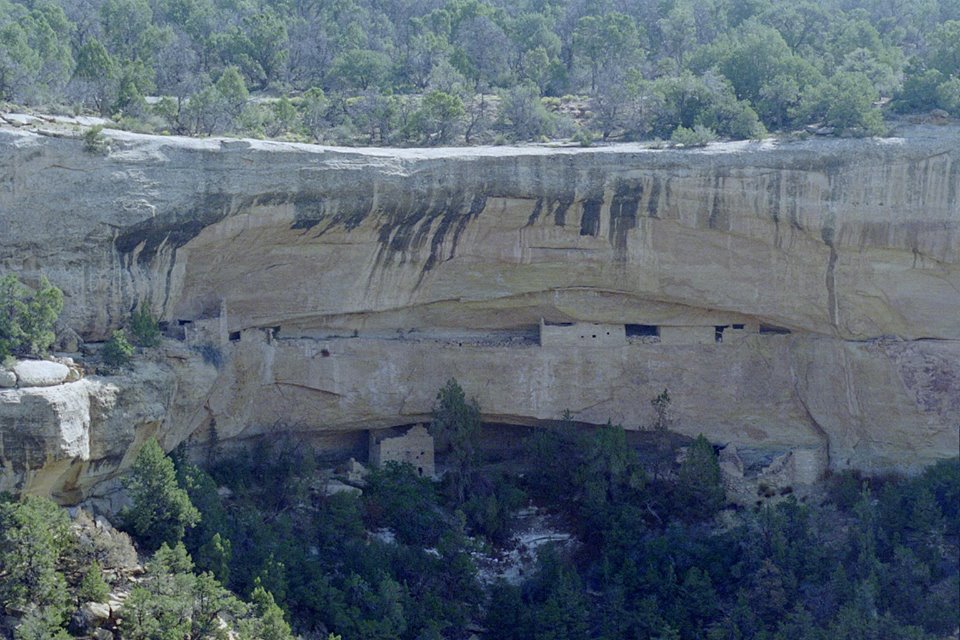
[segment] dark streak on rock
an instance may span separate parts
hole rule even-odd
[[[569,209],[572,204],[572,200],[563,200],[557,202],[553,212],[554,225],[563,227],[566,223],[566,215]]]
[[[533,226],[537,222],[541,215],[544,209],[544,202],[542,197],[536,200],[534,207],[531,213],[525,226]]]
[[[647,216],[653,218],[659,218],[658,211],[660,192],[661,194],[661,182],[659,176],[653,176],[649,199],[647,203]]]
[[[803,229],[799,219],[798,203],[799,195],[802,191],[802,181],[803,175],[795,172],[789,174],[786,186],[786,191],[788,206],[788,216],[791,227],[797,230]]]
[[[579,236],[591,236],[595,237],[599,234],[602,203],[602,199],[592,199],[584,201],[582,208],[583,210],[581,219]]]
[[[834,243],[834,239],[835,231],[833,225],[833,219],[824,220],[824,224],[821,230],[821,237],[823,241],[830,249],[830,254],[825,276],[825,284],[828,295],[828,312],[832,324],[836,327],[838,322],[838,314],[836,292],[836,283],[835,268],[838,256]]]
[[[950,166],[948,184],[948,202],[954,203],[957,202],[958,195],[958,188],[960,188],[960,160],[953,158],[950,161]]]
[[[725,208],[721,207],[722,177],[718,174],[714,179],[714,187],[710,214],[708,220],[708,227],[711,229],[729,231],[729,218],[728,213]]]
[[[611,242],[614,248],[615,260],[620,263],[625,263],[627,259],[627,239],[629,230],[636,228],[638,223],[638,213],[644,190],[642,183],[619,180],[616,185],[610,208],[610,230]]]
[[[142,245],[138,258],[138,264],[148,264],[153,261],[161,247],[168,247],[175,250],[183,246],[200,234],[203,229],[224,219],[245,205],[234,206],[233,199],[227,195],[213,192],[202,197],[200,203],[191,210],[182,214],[171,214],[145,220],[127,229],[116,238],[114,246],[121,255],[129,255]]]
[[[780,232],[781,183],[782,175],[781,171],[775,171],[768,187],[768,210],[775,227],[774,234],[774,246],[778,249],[782,249],[782,240]]]

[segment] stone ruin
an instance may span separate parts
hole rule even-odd
[[[742,504],[752,504],[757,497],[766,498],[791,494],[797,486],[811,485],[824,477],[829,468],[827,452],[823,447],[810,447],[794,448],[776,455],[757,455],[758,452],[740,448],[731,443],[724,447],[719,453],[719,462],[728,496],[732,501]]]
[[[379,466],[391,461],[410,464],[420,477],[435,477],[434,448],[434,439],[421,423],[409,429],[403,436],[387,437],[371,432],[370,436],[369,457],[370,465]]]

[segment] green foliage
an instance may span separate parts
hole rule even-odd
[[[956,0],[898,0],[895,4],[761,0],[699,4],[687,1],[631,4],[559,0],[512,3],[501,0],[445,0],[407,5],[369,0],[313,4],[186,1],[109,0],[64,8],[55,3],[5,0],[0,5],[0,99],[36,105],[72,104],[149,128],[158,113],[172,132],[203,136],[231,132],[260,136],[306,135],[343,144],[448,144],[462,131],[468,143],[493,140],[471,105],[482,102],[500,122],[501,136],[535,141],[544,136],[570,137],[577,125],[604,139],[666,137],[678,127],[708,126],[723,137],[750,138],[761,129],[787,130],[826,119],[849,124],[829,124],[856,136],[881,130],[878,116],[851,97],[848,73],[862,76],[870,98],[895,96],[894,109],[929,110],[932,103],[955,114],[957,89],[950,80],[960,78]],[[557,126],[529,97],[585,94],[576,125]],[[916,95],[916,77],[935,71],[941,76],[934,85],[924,78],[925,97]],[[269,93],[270,101],[236,99],[247,89]],[[455,98],[447,104],[422,106],[434,91]],[[847,105],[827,116],[827,103],[837,97]],[[168,98],[149,108],[144,98],[150,94]],[[489,93],[502,93],[506,104],[485,101]],[[464,104],[465,116],[454,115],[456,99]],[[306,93],[321,90],[325,104]]]
[[[502,476],[494,478],[483,478],[483,482],[475,482],[470,492],[470,496],[462,508],[467,520],[468,527],[472,534],[480,535],[497,544],[507,543],[512,533],[513,517],[514,512],[524,505],[527,499],[526,493],[514,483],[512,478]]]
[[[328,126],[327,117],[327,113],[330,103],[322,89],[315,87],[311,87],[304,95],[300,104],[301,114],[301,118],[304,128],[311,137],[315,140],[319,140],[324,129]]]
[[[610,12],[599,16],[587,15],[578,20],[574,34],[573,46],[577,56],[584,60],[585,65],[589,67],[591,82],[591,90],[595,89],[600,75],[611,66],[622,63],[638,56],[640,44],[640,32],[635,21],[623,13]]]
[[[717,139],[716,133],[712,130],[701,125],[697,125],[692,129],[688,129],[682,126],[677,127],[671,135],[671,142],[686,147],[702,147]]]
[[[108,340],[103,346],[100,351],[100,355],[105,365],[110,369],[114,370],[128,366],[135,351],[134,347],[129,342],[124,331],[120,330],[114,330]]]
[[[447,474],[457,505],[463,504],[467,496],[467,491],[472,482],[477,462],[477,443],[480,433],[481,424],[480,409],[475,400],[467,401],[464,391],[455,379],[450,379],[437,395],[433,410],[433,420],[429,429],[436,440],[438,449],[448,451],[448,469]]]
[[[14,22],[0,25],[0,98],[7,100],[17,100],[29,95],[30,89],[37,79],[41,64],[40,58],[36,51],[30,46],[28,34],[20,25]]]
[[[373,86],[379,86],[386,80],[390,69],[390,58],[382,52],[365,49],[354,49],[343,53],[333,60],[331,74],[341,86],[357,90],[364,91]]]
[[[258,583],[250,597],[253,613],[253,617],[241,623],[240,640],[293,640],[293,636],[289,625],[286,621],[282,610],[276,603],[272,594],[265,589]]]
[[[221,624],[221,618],[233,619],[247,616],[247,606],[220,585],[210,573],[194,574],[191,559],[181,543],[171,548],[164,543],[148,564],[145,579],[132,590],[125,604],[121,631],[124,637],[133,640],[179,640],[183,638],[203,638],[227,640],[230,628]]]
[[[701,433],[689,448],[679,470],[677,486],[679,500],[688,514],[700,518],[708,518],[715,514],[725,504],[725,492],[718,460],[710,443]]]
[[[135,343],[139,346],[147,348],[159,346],[161,339],[160,329],[156,318],[145,304],[141,304],[131,315],[129,328]]]
[[[842,131],[867,135],[877,135],[883,132],[883,122],[880,112],[874,105],[880,96],[870,81],[864,74],[857,72],[838,72],[829,80],[810,88],[802,97],[797,112],[801,118],[811,121],[820,120],[826,125]]]
[[[552,135],[556,126],[556,117],[545,108],[540,99],[539,92],[536,88],[530,85],[522,85],[510,89],[503,93],[498,111],[498,125],[502,131],[515,140],[533,140]]]
[[[186,529],[195,525],[200,519],[200,514],[191,503],[188,495],[178,484],[174,464],[164,453],[155,439],[150,438],[142,447],[128,475],[124,480],[124,484],[133,502],[133,506],[123,514],[127,526],[145,548],[151,550],[159,548],[162,544],[175,545],[182,540]]]
[[[290,132],[297,128],[298,114],[291,101],[285,95],[272,105],[273,117],[273,121],[267,133],[272,136],[276,136]]]
[[[90,153],[99,154],[105,153],[109,148],[109,143],[103,132],[103,125],[96,125],[87,129],[83,134],[84,150]]]
[[[399,539],[408,544],[436,544],[445,529],[435,488],[429,479],[419,477],[411,466],[390,461],[378,470],[373,470],[367,478],[367,487],[364,498],[368,520],[373,527],[388,527],[394,531]]]
[[[425,95],[418,110],[412,115],[409,127],[411,136],[424,141],[429,144],[442,144],[450,142],[453,136],[458,132],[461,120],[465,114],[463,102],[459,96],[451,95],[435,89]]]
[[[107,601],[110,591],[109,587],[104,580],[102,573],[102,568],[97,560],[93,560],[87,568],[77,589],[77,599],[78,603],[91,602],[103,603]]]
[[[63,626],[63,614],[53,607],[41,607],[31,606],[14,631],[14,640],[68,640],[72,637]]]
[[[937,27],[930,37],[931,47],[927,55],[927,61],[931,68],[938,70],[946,77],[960,77],[960,20],[948,20]]]
[[[578,143],[581,147],[590,147],[593,143],[593,136],[590,131],[584,128],[579,128],[576,132],[571,141]]]
[[[62,621],[69,599],[65,578],[58,569],[60,558],[70,546],[72,538],[66,513],[47,498],[27,497],[21,503],[0,499],[0,601],[5,606],[24,609],[31,605],[38,607],[36,625],[54,617]]]
[[[0,359],[14,353],[32,354],[39,355],[45,353],[55,339],[53,328],[63,306],[62,291],[50,284],[45,276],[41,276],[39,289],[33,291],[20,282],[15,274],[7,274],[0,281]]]
[[[776,640],[815,640],[828,633],[847,638],[927,638],[951,633],[957,622],[957,569],[942,555],[960,487],[960,460],[944,461],[914,479],[872,479],[875,491],[863,491],[858,477],[855,495],[839,529],[834,505],[804,504],[791,497],[771,507],[729,513],[721,529],[703,522],[723,499],[712,446],[701,436],[691,446],[679,471],[647,484],[640,461],[623,430],[613,426],[577,431],[568,413],[558,427],[533,434],[529,451],[538,456],[525,475],[535,499],[577,525],[578,552],[570,557],[548,546],[541,552],[536,572],[515,588],[501,583],[492,588],[482,623],[490,638],[770,638]],[[356,638],[442,638],[480,618],[474,568],[465,550],[464,521],[481,531],[491,498],[506,512],[525,502],[508,477],[492,478],[489,471],[475,476],[461,515],[439,501],[433,484],[417,476],[409,466],[392,464],[372,473],[362,496],[303,492],[298,473],[313,474],[296,447],[284,447],[271,454],[224,461],[214,469],[234,490],[227,509],[209,475],[181,462],[180,476],[204,510],[205,542],[217,535],[232,541],[234,551],[225,561],[237,592],[252,593],[253,606],[236,616],[241,638],[290,638],[284,608],[294,623]],[[160,618],[178,630],[172,612],[225,610],[212,578],[166,577],[187,574],[194,567],[183,547],[164,548],[155,556],[133,610],[150,612],[143,622]],[[397,543],[381,543],[365,532],[387,526],[397,533]]]

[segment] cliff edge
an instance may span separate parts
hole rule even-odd
[[[228,442],[284,430],[341,443],[365,429],[418,422],[428,416],[436,389],[454,375],[494,423],[536,424],[570,410],[581,423],[620,422],[632,429],[653,423],[649,400],[667,386],[672,393],[678,430],[739,446],[808,451],[813,476],[829,468],[912,469],[958,452],[960,425],[960,127],[917,127],[897,139],[724,143],[697,150],[658,150],[636,145],[594,148],[343,149],[272,142],[155,137],[111,131],[107,154],[88,153],[79,138],[0,128],[0,267],[34,281],[42,273],[65,292],[64,323],[88,340],[102,339],[143,300],[162,316],[169,336],[218,353],[218,375],[206,395],[159,427],[176,440]],[[2,437],[15,439],[18,426],[6,420]]]

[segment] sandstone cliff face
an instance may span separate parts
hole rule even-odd
[[[217,344],[226,360],[206,402],[173,397],[182,419],[163,423],[170,442],[211,433],[223,441],[278,429],[327,433],[422,420],[441,382],[455,375],[492,420],[524,424],[557,417],[565,407],[586,423],[650,424],[649,399],[667,385],[676,401],[678,429],[738,444],[816,449],[832,467],[912,468],[957,452],[960,423],[960,129],[918,128],[902,139],[721,144],[695,151],[645,149],[639,146],[586,149],[511,148],[414,150],[347,150],[278,143],[160,138],[114,133],[108,156],[85,154],[80,141],[0,129],[0,265],[34,279],[43,272],[66,293],[65,322],[88,340],[101,338],[144,299],[193,342]],[[536,343],[540,320],[662,329],[662,342],[633,341],[616,346]],[[742,327],[746,335],[715,344],[712,327]],[[791,331],[790,336],[757,332],[769,326]]]
[[[150,437],[155,437],[171,449],[189,434],[176,431],[176,425],[189,423],[215,375],[213,367],[204,366],[200,357],[181,348],[173,348],[160,362],[141,360],[135,370],[108,377],[94,376],[53,386],[0,389],[0,490],[50,496],[65,504],[73,504],[87,497],[103,482],[115,478],[119,471],[131,465],[141,445]]]

